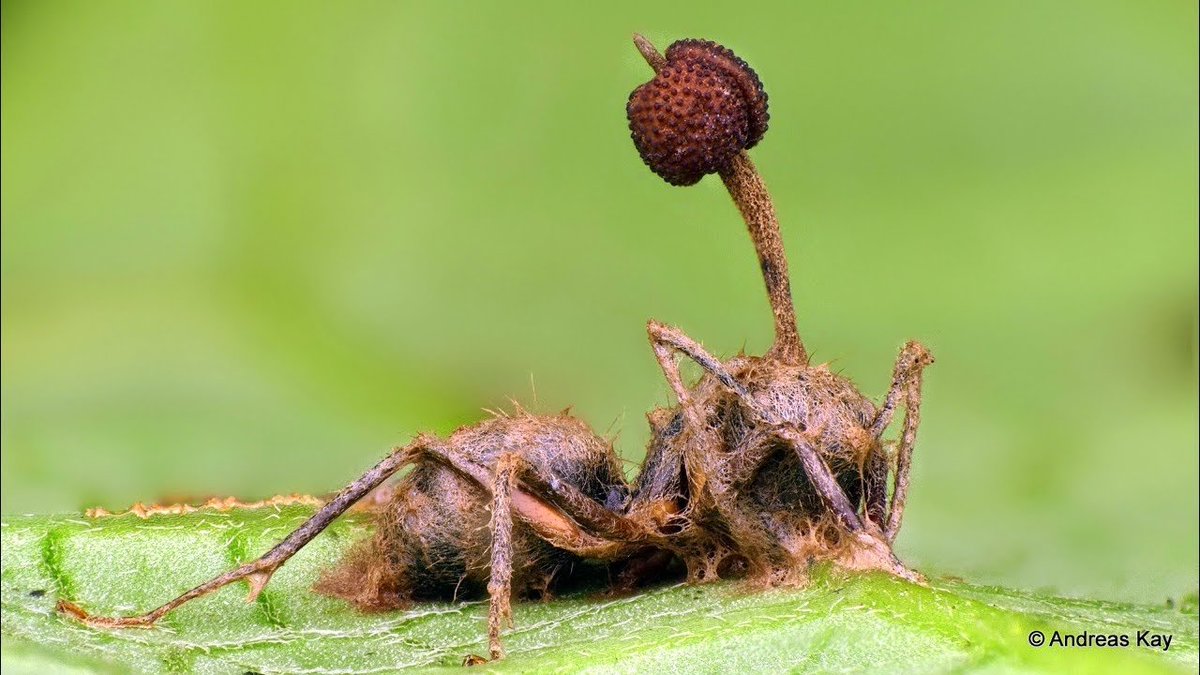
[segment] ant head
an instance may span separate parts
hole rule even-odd
[[[930,352],[921,343],[914,341],[908,341],[902,350],[896,368],[906,370],[920,369],[932,364],[935,360]]]

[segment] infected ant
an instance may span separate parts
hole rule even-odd
[[[340,492],[305,523],[261,557],[213,579],[146,614],[130,617],[96,617],[64,599],[59,610],[97,627],[146,627],[186,602],[245,578],[253,601],[277,569],[345,511],[405,466],[412,465],[383,509],[374,536],[356,545],[341,563],[318,582],[316,590],[349,600],[363,609],[397,608],[411,601],[487,591],[489,656],[502,659],[501,627],[511,620],[511,596],[547,591],[559,571],[577,563],[624,562],[630,582],[651,578],[675,558],[682,562],[692,583],[745,574],[774,584],[801,582],[810,561],[825,557],[850,568],[879,568],[909,579],[920,579],[896,560],[890,546],[900,527],[919,412],[921,371],[933,358],[913,341],[902,350],[885,403],[878,409],[846,380],[822,366],[811,367],[796,328],[782,242],[772,203],[746,152],[766,130],[766,97],[754,71],[727,49],[709,42],[686,40],[673,44],[664,57],[642,36],[634,40],[657,76],[631,94],[628,111],[635,143],[649,167],[674,185],[693,184],[708,173],[719,173],[745,219],[757,251],[775,319],[775,342],[763,357],[739,356],[722,363],[677,329],[650,322],[650,343],[679,404],[650,414],[653,439],[631,491],[612,446],[571,416],[503,415],[457,431],[445,440],[423,435],[391,454]],[[907,408],[896,458],[891,503],[887,503],[887,477],[893,470],[880,438],[900,402]],[[683,382],[675,354],[684,353],[705,372],[690,390]]]

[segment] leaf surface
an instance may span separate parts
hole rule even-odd
[[[458,668],[464,655],[485,653],[485,602],[425,603],[403,612],[362,616],[343,603],[310,592],[312,583],[352,542],[368,534],[370,524],[360,516],[341,519],[280,570],[258,600],[248,605],[242,583],[184,606],[152,629],[96,630],[56,614],[55,600],[66,597],[99,614],[144,612],[216,574],[265,551],[313,512],[306,506],[136,517],[28,516],[5,518],[2,530],[3,665],[6,672],[377,673],[413,668]],[[589,592],[544,603],[517,603],[514,628],[505,635],[509,658],[485,668],[499,672],[730,672],[800,670],[873,670],[891,672],[940,672],[964,670],[1016,670],[1040,672],[1087,669],[1154,672],[1196,670],[1198,634],[1194,602],[1183,610],[1060,598],[939,578],[922,587],[877,574],[848,574],[819,568],[807,589],[759,591],[737,584],[664,587],[620,598]],[[1171,649],[1030,647],[1026,639],[1032,631],[1077,635],[1081,632],[1127,635],[1133,643],[1139,630],[1172,635]]]

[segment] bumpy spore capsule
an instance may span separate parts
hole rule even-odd
[[[652,80],[634,90],[629,99],[627,110],[633,141],[644,161],[655,173],[674,185],[695,185],[704,175],[720,171],[740,150],[752,148],[763,137],[768,123],[767,98],[757,74],[730,50],[713,42],[689,39],[673,43],[666,52],[666,63]]]

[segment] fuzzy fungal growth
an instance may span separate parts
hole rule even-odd
[[[556,583],[584,570],[586,559],[553,545],[522,518],[510,524],[509,549],[493,551],[493,499],[464,474],[440,462],[425,462],[418,465],[395,486],[391,499],[378,516],[375,536],[351,551],[345,561],[325,575],[316,588],[325,594],[346,599],[365,610],[376,611],[405,607],[415,600],[474,599],[487,596],[494,554],[506,557],[497,564],[512,568],[511,591],[515,597],[550,598]],[[598,437],[584,422],[569,416],[537,416],[519,412],[460,429],[442,442],[430,437],[421,441],[462,463],[484,469],[499,466],[507,456],[544,468],[598,503],[620,510],[629,496],[622,468],[609,443]],[[552,514],[552,508],[518,494],[516,509],[544,510],[539,526],[571,530],[571,524]]]
[[[763,138],[768,122],[767,97],[755,72],[731,51],[713,42],[689,39],[676,42],[667,50],[664,64],[651,80],[633,91],[626,106],[633,142],[648,167],[671,184],[682,186],[695,184],[705,175],[721,171],[741,151],[755,146]]]
[[[717,359],[680,330],[651,321],[650,344],[678,404],[649,414],[652,438],[639,474],[630,489],[611,444],[569,414],[496,416],[442,439],[425,434],[398,448],[328,501],[306,522],[262,556],[214,578],[139,616],[95,617],[66,597],[58,600],[61,612],[97,628],[148,627],[181,605],[230,584],[246,581],[253,600],[281,566],[343,513],[372,496],[385,495],[371,512],[377,524],[374,536],[359,544],[318,582],[317,590],[368,610],[384,610],[431,598],[446,600],[488,595],[488,657],[502,658],[501,630],[512,621],[512,597],[547,596],[564,577],[615,564],[621,586],[659,580],[682,569],[691,583],[743,576],[771,585],[802,583],[813,560],[830,560],[849,569],[875,568],[918,581],[891,551],[904,509],[918,423],[922,372],[933,359],[922,345],[911,341],[901,351],[887,396],[876,406],[848,380],[809,360],[796,326],[786,258],[775,212],[766,187],[745,151],[761,139],[767,124],[766,96],[754,71],[727,49],[706,40],[683,40],[672,45],[665,57],[640,35],[634,41],[657,75],[631,95],[628,109],[634,142],[650,168],[673,184],[691,184],[707,173],[718,172],[743,217],[757,254],[775,324],[775,342],[765,355]],[[903,430],[897,442],[882,437],[899,407],[904,407]],[[700,365],[700,381],[686,384],[680,373],[680,356]],[[399,481],[377,490],[407,468]],[[466,664],[487,662],[471,654]]]

